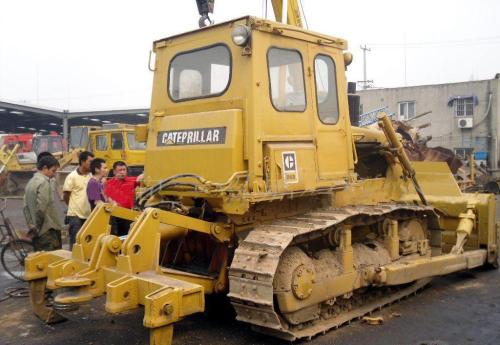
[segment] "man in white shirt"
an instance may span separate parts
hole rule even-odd
[[[63,197],[68,206],[67,216],[67,220],[69,224],[69,231],[70,249],[71,249],[76,240],[76,236],[85,221],[89,216],[91,211],[86,192],[87,184],[91,177],[90,170],[90,165],[94,157],[94,154],[88,151],[82,151],[79,156],[79,166],[66,177],[63,188]]]

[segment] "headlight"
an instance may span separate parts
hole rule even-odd
[[[353,56],[352,53],[348,52],[343,53],[344,63],[346,67],[350,65],[351,64],[353,60]]]
[[[232,39],[235,44],[239,46],[244,46],[248,41],[250,37],[251,33],[250,29],[246,26],[242,25],[237,25],[239,26],[234,27],[231,34],[232,35]]]

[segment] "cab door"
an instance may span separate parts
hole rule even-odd
[[[111,142],[109,155],[111,163],[111,164],[117,161],[126,161],[127,158],[125,152],[125,141],[123,137],[123,133],[121,132],[111,132],[110,135],[110,144]]]
[[[348,113],[348,108],[346,96],[343,57],[341,50],[312,45],[309,50],[309,56],[312,72],[311,92],[313,104],[314,129],[316,140],[316,150],[318,166],[318,179],[329,184],[337,180],[342,183],[349,173],[353,166],[351,134],[346,120]]]
[[[100,158],[104,159],[108,163],[110,157],[109,152],[109,135],[108,133],[104,133],[102,134],[98,134],[94,135],[92,139],[92,143],[94,150],[94,151],[96,158]]]

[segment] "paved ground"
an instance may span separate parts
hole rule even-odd
[[[434,279],[430,285],[418,295],[386,308],[377,314],[384,317],[385,323],[380,326],[371,326],[357,322],[315,338],[310,342],[299,342],[299,344],[324,345],[328,344],[345,345],[355,345],[359,344],[380,345],[396,344],[407,345],[496,345],[500,344],[500,271],[480,269],[471,272],[453,274],[446,277]],[[67,322],[52,326],[43,325],[32,315],[26,298],[11,298],[0,303],[0,345],[45,345],[68,344],[76,345],[111,344],[127,345],[148,343],[148,333],[142,326],[142,311],[140,310],[117,316],[111,316],[103,311],[103,299],[98,299],[70,314]],[[229,313],[224,313],[220,301],[208,300],[207,305],[213,304],[217,306],[202,314],[184,320],[175,325],[174,344],[198,345],[205,344],[229,345],[244,344],[288,344],[278,340],[252,332],[248,326],[235,321]],[[9,214],[19,228],[23,226],[19,201],[10,201],[9,206]],[[7,277],[0,267],[0,294],[7,286],[23,286]]]

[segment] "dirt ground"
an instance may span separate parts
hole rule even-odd
[[[335,331],[313,338],[310,342],[302,341],[297,343],[312,345],[355,345],[359,344],[380,345],[396,344],[400,345],[496,345],[500,344],[500,270],[477,269],[466,273],[458,273],[434,279],[429,286],[417,295],[382,310],[372,316],[384,316],[384,325],[372,326],[359,322],[354,322]],[[10,298],[0,303],[0,345],[52,345],[61,344],[84,345],[104,344],[109,345],[148,344],[148,331],[142,327],[142,309],[119,315],[111,315],[104,312],[104,299],[98,299],[67,315],[69,320],[60,324],[49,326],[43,324],[30,312],[28,298]],[[207,299],[207,312],[185,319],[175,325],[174,344],[196,345],[206,344],[229,345],[271,344],[276,345],[288,343],[253,332],[249,326],[235,321],[229,305],[224,301]],[[24,228],[20,200],[9,200],[8,214],[17,228]],[[5,287],[24,286],[14,281],[0,267],[0,297]]]

